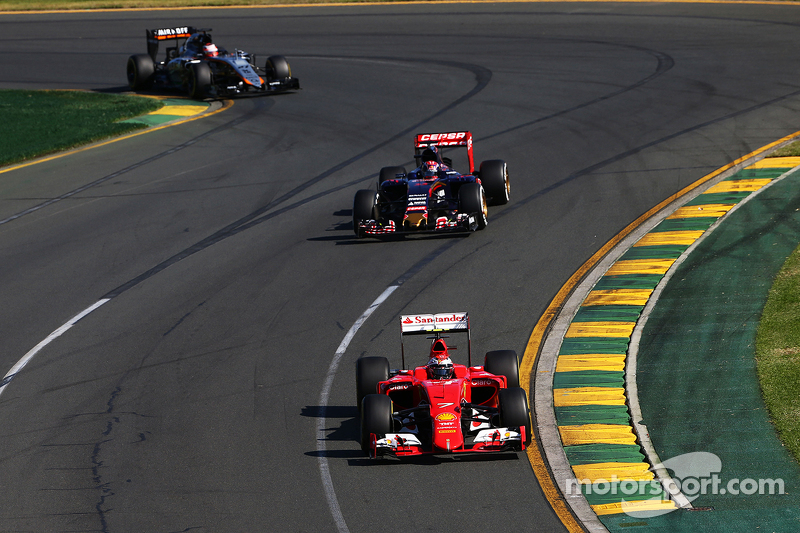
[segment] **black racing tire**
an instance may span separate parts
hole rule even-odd
[[[191,63],[189,67],[188,93],[191,98],[197,100],[203,100],[208,94],[209,87],[211,86],[212,80],[211,70],[208,64],[203,62]]]
[[[510,194],[510,185],[507,166],[506,162],[502,160],[489,160],[481,163],[479,171],[480,179],[488,197],[490,205],[503,205],[509,202]]]
[[[129,86],[132,90],[139,90],[147,88],[152,84],[155,68],[155,64],[152,58],[147,54],[137,54],[129,57],[126,67],[127,78]]]
[[[362,399],[369,394],[376,394],[378,382],[389,380],[389,361],[384,357],[372,356],[357,358],[356,365],[356,381],[357,403],[360,410]]]
[[[356,236],[360,238],[364,236],[363,231],[359,229],[359,222],[369,220],[376,220],[377,216],[377,193],[372,190],[358,190],[354,198],[353,211],[353,229]]]
[[[458,199],[459,211],[465,213],[476,216],[477,220],[477,230],[483,230],[488,224],[488,212],[485,192],[482,186],[477,183],[466,183],[459,188],[458,193]]]
[[[515,388],[520,386],[519,373],[519,362],[517,354],[514,350],[497,350],[488,352],[485,356],[484,370],[492,374],[505,376],[507,381],[507,388]]]
[[[529,446],[531,439],[531,422],[526,393],[523,388],[518,387],[514,388],[502,389],[498,392],[499,411],[500,423],[502,427],[513,427],[524,426],[525,430],[525,437],[524,444]]]
[[[388,396],[380,394],[369,394],[363,398],[361,410],[361,446],[363,451],[369,455],[371,444],[370,434],[375,434],[381,436],[391,432],[393,426],[392,415],[392,401]]]
[[[284,56],[276,55],[268,58],[266,62],[265,69],[267,75],[268,81],[278,81],[287,79],[291,77],[291,69],[288,62]]]
[[[381,168],[379,175],[378,180],[378,187],[379,189],[384,181],[396,179],[397,174],[406,174],[406,169],[401,166],[392,166],[388,167]]]

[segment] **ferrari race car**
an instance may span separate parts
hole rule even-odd
[[[477,172],[474,167],[472,134],[468,131],[442,133],[418,134],[415,138],[415,157],[417,168],[407,173],[403,166],[382,167],[378,179],[377,190],[360,190],[356,192],[353,210],[353,227],[357,237],[397,234],[445,232],[452,231],[473,231],[483,229],[488,223],[488,204],[502,205],[509,201],[510,187],[507,166],[504,160],[490,160],[482,162]],[[463,174],[452,168],[452,159],[443,156],[442,152],[453,147],[466,147],[469,173]]]
[[[136,90],[155,88],[182,90],[193,99],[203,99],[207,97],[221,97],[248,94],[254,95],[281,92],[300,88],[298,79],[291,76],[291,70],[286,58],[278,55],[268,57],[263,68],[256,66],[256,57],[238,49],[230,53],[214,44],[210,34],[211,29],[199,29],[192,27],[176,27],[146,30],[148,54],[131,55],[127,62],[127,77],[130,88]],[[168,43],[163,61],[157,59],[159,45],[162,41]]]
[[[516,352],[509,350],[489,351],[485,356],[484,366],[471,366],[469,319],[467,313],[435,314],[405,315],[401,317],[401,349],[403,369],[391,371],[386,357],[371,356],[358,358],[356,366],[356,384],[361,426],[361,448],[372,458],[387,456],[401,457],[417,455],[515,451],[524,450],[531,440],[531,423],[526,393],[519,385],[519,366]],[[432,341],[428,364],[405,370],[403,338],[408,335],[427,335]],[[468,365],[453,364],[449,354],[456,346],[446,346],[447,333],[466,333],[468,344]]]

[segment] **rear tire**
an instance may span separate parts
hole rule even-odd
[[[498,394],[499,400],[499,411],[500,423],[502,427],[512,427],[525,426],[525,437],[524,444],[529,446],[531,439],[531,423],[529,410],[526,393],[523,388],[515,387],[517,388],[501,389]]]
[[[368,395],[377,393],[377,387],[378,383],[389,379],[389,361],[384,357],[370,356],[372,357],[361,357],[356,362],[356,376],[357,404],[360,410],[363,397]]]
[[[209,88],[211,84],[211,69],[207,63],[200,62],[190,64],[188,90],[189,95],[192,99],[199,100],[203,100],[207,96]]]
[[[374,434],[380,437],[391,432],[393,424],[392,421],[392,404],[391,400],[388,396],[380,394],[369,394],[363,398],[361,412],[361,446],[363,451],[369,455],[371,446],[370,434]]]
[[[406,175],[406,169],[401,166],[391,166],[389,167],[385,167],[380,170],[378,181],[378,187],[379,189],[384,181],[396,179],[396,175],[401,174]]]
[[[505,376],[507,381],[507,388],[515,388],[520,386],[519,375],[519,361],[516,352],[512,350],[499,350],[487,352],[485,356],[484,370],[492,374]]]
[[[480,179],[488,197],[491,205],[503,205],[509,202],[510,194],[510,186],[507,165],[504,160],[489,160],[481,163],[479,173]]]
[[[155,70],[155,64],[152,58],[147,54],[138,54],[129,57],[126,67],[127,76],[129,87],[133,90],[139,90],[147,88],[151,85]]]
[[[284,56],[277,55],[275,56],[271,56],[266,60],[265,70],[267,75],[268,81],[281,81],[291,77],[291,69],[288,62]]]
[[[477,219],[477,230],[483,230],[488,224],[488,212],[486,198],[483,187],[477,183],[466,183],[459,188],[458,193],[458,199],[459,211],[467,214],[474,215]]]
[[[377,216],[377,199],[376,192],[371,190],[358,190],[355,195],[353,209],[353,228],[354,232],[359,239],[364,236],[363,231],[359,227],[359,222],[369,220],[376,220]]]

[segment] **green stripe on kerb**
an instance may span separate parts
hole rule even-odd
[[[718,220],[718,217],[694,217],[687,219],[665,219],[651,231],[655,232],[676,231],[686,231],[690,230],[699,231],[705,231]]]
[[[575,465],[599,463],[612,462],[624,462],[628,463],[641,462],[645,462],[645,457],[639,445],[599,444],[586,444],[564,447],[567,458],[570,465]]]
[[[563,372],[554,372],[553,389],[588,387],[598,387],[602,386],[609,387],[624,387],[624,372],[592,370],[585,371]]]
[[[629,274],[631,275],[606,276],[600,279],[593,288],[593,290],[639,289],[654,289],[663,277],[662,275],[654,274]]]
[[[775,167],[773,168],[749,169],[744,169],[727,179],[726,181],[731,181],[739,179],[761,179],[765,178],[770,179],[775,179],[792,168],[790,167],[785,168],[781,167]]]
[[[586,425],[587,424],[608,424],[627,425],[630,421],[630,416],[626,405],[584,405],[582,406],[558,406],[554,407],[558,426]],[[566,448],[574,448],[575,446],[564,447]]]
[[[578,337],[574,338],[564,338],[559,354],[562,355],[585,354],[595,353],[600,354],[626,354],[629,338],[625,337]]]
[[[620,260],[658,259],[670,258],[677,259],[688,247],[688,245],[662,245],[658,246],[650,246],[632,247],[621,256]]]
[[[589,322],[594,321],[603,322],[616,321],[614,322],[633,321],[637,321],[644,307],[643,305],[602,305],[600,306],[586,306],[580,307],[573,320],[575,322]]]

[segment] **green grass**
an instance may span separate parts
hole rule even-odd
[[[789,144],[772,153],[767,157],[791,157],[800,156],[800,141],[796,141]]]
[[[759,378],[764,399],[772,420],[781,440],[797,460],[800,460],[800,247],[792,253],[783,266],[770,290],[758,329],[756,344],[756,359]]]
[[[139,124],[119,123],[118,121],[142,115],[159,108],[163,105],[160,101],[150,98],[79,91],[0,90],[0,114],[3,118],[3,133],[0,137],[0,166],[9,165],[97,141],[102,139],[127,133],[146,126]]]

